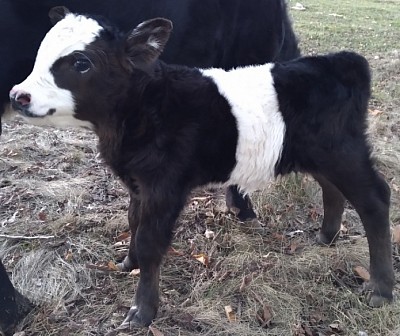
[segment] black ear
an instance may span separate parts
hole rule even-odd
[[[48,14],[51,22],[54,25],[61,20],[69,13],[70,13],[69,9],[63,6],[58,6],[51,8]]]
[[[131,63],[137,66],[143,66],[147,67],[156,61],[163,50],[168,40],[173,27],[172,22],[169,20],[162,18],[156,18],[144,22],[140,24],[130,32],[126,40],[127,52]]]

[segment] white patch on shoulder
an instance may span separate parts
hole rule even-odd
[[[31,102],[29,110],[33,115],[40,117],[47,116],[40,123],[51,120],[51,124],[62,122],[63,124],[57,126],[69,126],[80,125],[81,121],[77,121],[74,117],[75,102],[70,91],[60,88],[56,85],[52,74],[50,70],[53,64],[59,59],[75,51],[81,51],[98,37],[102,28],[96,20],[80,15],[69,13],[65,18],[56,23],[53,27],[47,34],[40,45],[32,73],[20,84],[14,86],[13,90],[25,92],[31,94]],[[57,110],[53,115],[48,115],[50,110]]]
[[[273,64],[267,64],[258,66],[251,66],[225,71],[221,69],[211,69],[201,70],[204,75],[212,78],[218,87],[219,91],[227,100],[231,106],[231,110],[236,119],[239,136],[236,152],[236,158],[237,162],[226,185],[238,185],[241,190],[247,193],[266,187],[275,177],[275,166],[281,156],[286,128],[283,118],[279,110],[279,105],[271,71]]]

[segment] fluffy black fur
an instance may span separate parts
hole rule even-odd
[[[125,270],[140,266],[141,274],[135,302],[125,321],[148,326],[156,314],[159,303],[158,283],[161,260],[170,243],[175,222],[185,203],[186,196],[194,187],[209,183],[226,182],[235,166],[238,128],[229,104],[211,78],[203,76],[199,70],[180,66],[167,65],[157,61],[171,29],[170,21],[155,18],[136,28],[133,39],[116,34],[112,40],[100,38],[87,47],[84,53],[89,54],[96,70],[81,73],[72,71],[75,55],[71,54],[56,61],[51,69],[56,85],[71,92],[76,102],[75,117],[92,123],[99,138],[100,150],[105,160],[130,190],[129,221],[132,233],[131,244],[128,255],[121,267]],[[271,70],[279,103],[279,109],[287,126],[281,158],[276,166],[276,175],[296,171],[311,173],[323,188],[324,218],[319,237],[319,242],[329,245],[334,241],[340,228],[345,199],[349,200],[358,212],[365,228],[370,248],[371,278],[372,295],[369,302],[374,307],[391,300],[394,281],[388,216],[390,192],[387,185],[374,169],[365,133],[367,107],[370,94],[370,77],[368,64],[362,56],[349,52],[303,58],[275,65]],[[150,37],[160,43],[159,50],[146,44]],[[23,106],[20,110],[28,112],[29,106]]]
[[[51,26],[48,16],[49,10],[55,6],[63,5],[75,12],[88,13],[107,16],[121,29],[127,31],[133,26],[149,18],[161,16],[171,19],[175,24],[174,33],[162,57],[165,61],[201,67],[221,67],[227,69],[238,66],[264,63],[269,61],[294,59],[300,55],[297,40],[287,13],[285,0],[117,0],[0,0],[0,93],[0,136],[1,134],[1,118],[9,101],[8,94],[12,86],[26,78],[32,69],[36,53],[41,41]],[[244,220],[256,217],[249,198],[240,194],[235,186],[229,186],[226,194],[228,207],[235,210],[239,219]]]
[[[287,13],[285,0],[117,0],[6,0],[0,0],[0,42],[0,135],[1,133],[1,116],[8,101],[8,93],[13,85],[22,81],[31,71],[39,44],[51,26],[47,13],[52,7],[63,5],[75,12],[105,15],[121,29],[125,31],[147,19],[155,17],[165,17],[171,19],[175,25],[174,33],[162,57],[167,62],[200,67],[219,67],[227,69],[238,66],[292,59],[300,55],[296,37]]]

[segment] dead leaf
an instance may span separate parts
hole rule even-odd
[[[287,236],[291,238],[298,236],[299,234],[303,234],[305,232],[302,230],[296,230],[294,231],[293,231],[286,233],[286,237]]]
[[[39,220],[44,221],[46,221],[47,217],[47,215],[45,211],[45,209],[41,209],[38,214],[38,216]]]
[[[324,318],[322,313],[317,311],[310,313],[309,320],[311,325],[315,326],[319,325],[319,324],[324,322]]]
[[[239,292],[243,292],[245,288],[249,285],[252,280],[252,275],[247,275],[243,277],[242,282],[239,288]]]
[[[304,330],[301,324],[299,323],[298,323],[293,327],[295,328],[294,331],[293,335],[296,336],[304,336],[305,334]]]
[[[393,243],[398,244],[400,244],[400,225],[396,225],[393,229]]]
[[[290,252],[293,253],[297,250],[299,246],[296,242],[292,242],[290,246]]]
[[[357,266],[354,268],[354,272],[365,281],[369,281],[370,279],[370,274],[367,269],[366,269],[362,266]]]
[[[309,211],[309,215],[312,220],[312,221],[317,222],[319,219],[320,214],[319,210],[313,207]]]
[[[164,336],[164,334],[153,326],[150,325],[149,328],[150,331],[152,332],[153,336]]]
[[[87,263],[86,266],[87,268],[92,269],[109,272],[112,271],[112,272],[119,271],[121,270],[115,265],[115,263],[111,261],[107,262],[102,261],[95,264],[91,264]]]
[[[337,333],[341,333],[343,330],[340,326],[340,324],[336,322],[329,325],[329,326],[333,332]]]
[[[140,269],[133,269],[129,274],[129,275],[134,276],[136,276],[140,274]]]
[[[212,239],[216,236],[215,235],[214,231],[213,231],[206,229],[205,233],[205,237],[208,239]]]
[[[14,336],[24,336],[27,334],[23,331],[19,331],[21,332],[17,332],[12,335]]]
[[[125,240],[130,239],[131,235],[130,232],[122,232],[122,233],[118,235],[115,239],[117,242],[120,242]]]
[[[108,265],[109,270],[115,271],[119,271],[119,269],[115,264],[114,262],[110,261],[109,260],[107,267]]]
[[[271,326],[272,318],[273,317],[271,307],[265,304],[263,304],[262,314],[257,314],[256,316],[261,325],[262,328],[267,328]]]
[[[310,329],[307,325],[299,323],[295,325],[294,336],[313,336],[313,335]]]
[[[177,256],[182,256],[185,254],[182,252],[177,250],[171,246],[170,246],[168,250],[168,255]]]
[[[303,250],[303,245],[301,244],[299,240],[293,240],[290,244],[288,254],[293,254],[301,252],[302,248]]]
[[[119,241],[113,244],[113,246],[117,248],[118,247],[125,247],[129,245],[130,244],[126,241]]]
[[[64,259],[67,261],[71,261],[73,258],[72,250],[70,248],[64,255]]]
[[[192,255],[193,258],[200,262],[205,266],[208,267],[209,265],[209,257],[206,255],[202,253],[200,254]]]
[[[368,110],[371,115],[376,116],[377,116],[383,113],[383,111],[377,109],[371,110],[373,109],[370,109]]]
[[[225,311],[227,317],[230,322],[235,322],[237,321],[236,316],[236,315],[233,310],[231,306],[229,305],[224,307]]]
[[[303,4],[296,2],[298,3],[294,4],[296,5],[291,7],[292,9],[302,11],[307,9],[302,5]]]
[[[272,236],[274,239],[279,240],[281,241],[285,239],[285,236],[281,234],[277,233],[273,233]]]

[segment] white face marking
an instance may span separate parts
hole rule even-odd
[[[69,13],[49,31],[42,42],[38,51],[34,67],[32,73],[21,83],[13,87],[13,91],[22,91],[31,95],[31,100],[29,111],[33,116],[44,117],[41,121],[36,120],[36,124],[49,124],[57,126],[90,126],[90,122],[78,120],[74,116],[74,112],[75,106],[74,99],[70,91],[57,87],[50,69],[56,60],[75,51],[80,51],[84,50],[86,46],[94,41],[103,28],[94,20],[80,15],[76,15]],[[50,115],[48,111],[56,109],[54,114]],[[33,118],[29,118],[30,123],[31,122]]]
[[[281,155],[285,132],[285,124],[281,114],[271,72],[273,63],[259,66],[252,66],[235,69],[227,72],[220,69],[212,69],[202,70],[203,74],[212,78],[218,86],[219,91],[227,100],[231,106],[231,110],[236,119],[239,135],[236,153],[237,164],[233,170],[227,185],[238,185],[244,192],[251,192],[267,186],[269,181],[275,177],[275,166]]]

